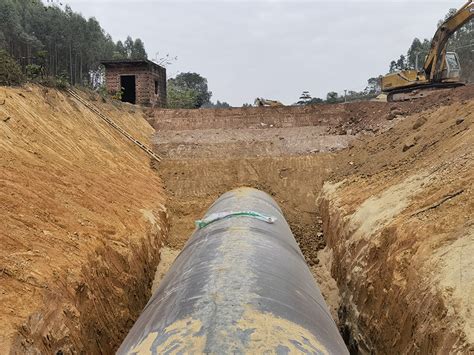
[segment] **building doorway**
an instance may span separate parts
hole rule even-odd
[[[123,101],[121,102],[128,102],[134,104],[136,103],[136,84],[135,75],[122,75],[124,76],[120,76],[120,84],[123,91],[121,100]]]

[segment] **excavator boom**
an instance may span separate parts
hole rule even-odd
[[[442,74],[445,65],[446,49],[447,42],[453,33],[455,32],[466,23],[474,16],[474,5],[473,0],[470,0],[460,9],[453,15],[443,22],[438,28],[431,42],[431,48],[425,61],[423,68],[426,76],[432,81],[442,81]]]

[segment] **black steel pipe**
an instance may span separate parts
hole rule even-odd
[[[273,353],[348,354],[347,350],[316,283],[306,264],[303,256],[279,207],[269,195],[256,189],[240,188],[224,194],[213,204],[206,214],[207,219],[218,213],[233,212],[234,216],[218,220],[195,231],[161,283],[119,349],[117,354],[147,353],[151,354],[180,353],[210,353],[214,354]],[[248,211],[277,219],[271,223],[249,215]],[[248,216],[235,216],[242,211]]]

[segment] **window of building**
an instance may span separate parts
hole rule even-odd
[[[158,81],[156,80],[154,81],[155,87],[155,95],[158,95],[159,87]]]

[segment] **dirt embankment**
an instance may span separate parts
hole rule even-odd
[[[260,107],[218,109],[181,110],[169,109],[158,109],[148,112],[148,119],[151,125],[158,131],[207,130],[218,129],[233,130],[244,129],[292,128],[301,127],[318,127],[326,129],[326,134],[348,135],[363,132],[377,132],[393,125],[387,122],[397,117],[421,112],[434,107],[449,105],[453,102],[469,99],[474,95],[474,84],[448,91],[440,90],[420,100],[394,103],[365,101],[342,104],[322,104],[306,106]]]
[[[460,100],[449,106],[426,111],[407,118],[391,130],[372,139],[357,143],[353,148],[341,152],[337,155],[331,182],[324,185],[320,200],[320,210],[324,224],[325,238],[333,257],[332,274],[337,281],[341,292],[343,308],[341,321],[351,330],[360,349],[368,352],[375,349],[377,353],[422,353],[426,354],[469,353],[474,352],[474,190],[474,103],[472,99],[464,101]]]
[[[150,167],[148,157],[80,104],[60,91],[31,87],[22,89],[0,88],[0,241],[0,347],[2,353],[69,353],[74,352],[97,353],[110,353],[118,346],[148,299],[155,266],[158,261],[158,251],[167,233],[166,215],[161,180]],[[96,105],[134,136],[146,143],[153,130],[144,119],[142,111],[127,105],[114,106],[96,101]]]
[[[187,159],[217,159],[235,155],[239,157],[259,157],[305,155],[337,151],[347,147],[353,142],[363,136],[379,134],[393,127],[406,116],[437,107],[449,105],[453,102],[464,100],[474,95],[474,86],[468,86],[445,92],[437,92],[421,100],[395,103],[373,102],[358,102],[343,104],[324,104],[298,107],[210,109],[190,110],[160,110],[149,112],[149,121],[158,130],[152,140],[159,154],[167,159],[176,159],[180,157]]]

